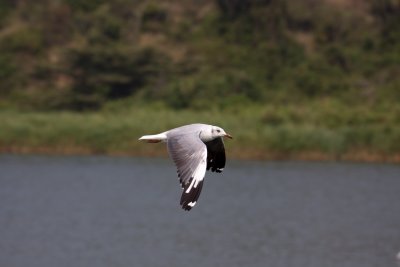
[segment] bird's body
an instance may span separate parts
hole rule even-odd
[[[166,142],[169,154],[177,167],[178,176],[183,190],[180,203],[185,210],[190,210],[196,203],[199,197],[203,185],[203,181],[206,170],[210,170],[214,172],[222,172],[226,162],[225,151],[222,137],[233,138],[221,128],[216,126],[204,124],[191,124],[180,127],[155,135],[147,135],[143,136],[139,139],[150,143]]]

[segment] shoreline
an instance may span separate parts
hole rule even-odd
[[[89,113],[0,111],[0,153],[64,155],[104,155],[119,156],[168,157],[165,145],[155,144],[144,144],[136,140],[145,134],[162,132],[164,130],[198,121],[209,122],[212,116],[212,124],[220,125],[234,136],[234,140],[224,143],[228,159],[251,160],[277,160],[367,162],[400,163],[400,148],[399,144],[400,128],[396,111],[389,117],[383,108],[379,112],[343,106],[339,109],[319,102],[305,106],[288,105],[284,107],[278,106],[249,106],[237,112],[226,112],[215,110],[211,112],[199,112],[191,110],[178,111],[167,109],[157,109],[151,106],[133,108],[125,112],[119,111],[108,112],[102,111]],[[357,121],[362,110],[366,112],[365,117],[376,116],[377,120]],[[267,113],[269,117],[279,116],[279,121],[265,121]],[[299,108],[303,108],[303,113],[297,116]]]
[[[239,147],[230,151],[229,147],[226,149],[227,159],[253,161],[297,161],[320,162],[338,162],[361,163],[372,163],[395,164],[400,164],[400,153],[394,154],[375,153],[359,150],[336,155],[331,154],[318,151],[309,151],[287,152],[271,151],[252,149],[243,150]],[[67,156],[91,156],[98,155],[122,157],[146,157],[150,158],[155,157],[169,157],[165,146],[158,147],[154,149],[130,151],[99,151],[86,147],[63,147],[41,146],[37,147],[23,146],[2,146],[0,149],[0,154],[27,155]]]

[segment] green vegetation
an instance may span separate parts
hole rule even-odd
[[[230,149],[235,157],[250,158],[294,158],[380,160],[400,161],[400,3],[395,0],[325,0],[321,1],[307,0],[296,1],[280,0],[223,0],[189,1],[129,0],[105,1],[101,0],[19,1],[0,0],[0,146],[3,151],[25,152],[100,153],[146,155],[160,153],[160,146],[144,146],[135,140],[140,135],[164,130],[178,125],[200,121],[220,125],[237,137]]]
[[[4,151],[15,152],[76,153],[104,153],[118,155],[165,155],[165,145],[146,145],[136,141],[141,135],[156,133],[178,126],[194,122],[203,122],[221,125],[234,135],[234,140],[226,142],[230,157],[251,159],[271,159],[284,158],[321,160],[322,159],[339,160],[387,161],[398,162],[400,147],[400,105],[394,113],[392,106],[381,106],[374,110],[367,106],[350,107],[333,100],[326,100],[286,106],[277,105],[259,106],[233,106],[224,109],[198,110],[174,110],[166,107],[162,104],[156,104],[143,106],[139,105],[128,109],[114,104],[107,105],[101,112],[78,113],[74,112],[21,112],[9,111],[0,113],[0,120],[2,127],[0,134],[0,146]]]

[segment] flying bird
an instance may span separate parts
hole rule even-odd
[[[178,177],[183,191],[181,196],[180,203],[183,209],[189,211],[196,204],[202,189],[204,177],[207,169],[219,173],[223,171],[226,161],[225,150],[223,140],[223,136],[232,139],[232,136],[228,134],[220,127],[211,125],[197,123],[183,126],[166,131],[159,134],[142,136],[139,140],[153,143],[166,142],[168,151],[177,168]]]

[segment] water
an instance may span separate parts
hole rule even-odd
[[[97,266],[249,266],[366,267],[399,266],[395,256],[400,250],[400,166],[379,164],[372,165],[362,164],[272,162],[229,162],[224,174],[208,173],[199,202],[191,212],[184,212],[179,206],[180,190],[174,167],[170,160],[100,157],[55,157],[2,155],[0,159],[0,266],[10,267]]]

